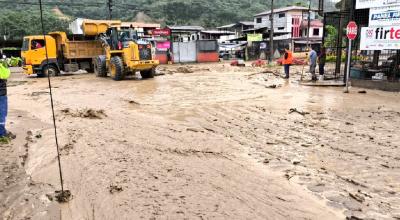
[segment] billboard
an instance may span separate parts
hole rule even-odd
[[[384,50],[388,49],[399,50],[400,48],[400,26],[382,26],[380,27],[362,27],[361,31],[360,50]]]
[[[383,7],[396,6],[400,6],[400,0],[356,0],[356,9],[361,9],[372,8]]]
[[[370,9],[369,20],[369,25],[370,27],[377,26],[391,26],[400,25],[400,6],[396,6],[392,7],[374,8]]]
[[[171,48],[171,43],[168,41],[164,41],[166,42],[156,42],[156,48],[160,51],[168,51],[166,50]]]
[[[247,41],[250,42],[256,42],[264,40],[262,39],[263,35],[261,34],[247,34]]]
[[[163,28],[165,29],[158,29],[152,30],[152,35],[163,36],[170,36],[171,34],[171,30],[167,28]]]

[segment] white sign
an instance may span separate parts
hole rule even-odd
[[[388,49],[399,50],[400,48],[400,26],[386,26],[384,27],[362,27],[361,31],[360,50],[384,50]]]
[[[370,27],[379,26],[393,26],[400,25],[400,6],[396,6],[394,7],[390,7],[376,8],[370,9],[369,21],[369,25]]]
[[[383,7],[396,6],[400,6],[400,0],[356,0],[356,9],[361,9],[372,8]]]

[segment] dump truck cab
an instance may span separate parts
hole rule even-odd
[[[55,71],[59,71],[59,67],[57,63],[57,57],[56,40],[52,36],[46,35],[47,36],[39,35],[34,36],[28,36],[24,37],[23,41],[23,45],[21,49],[21,56],[23,60],[23,68],[25,73],[29,75],[34,74],[39,74],[37,75],[46,74],[55,74],[54,70]],[[48,55],[48,61],[47,63],[46,50]]]

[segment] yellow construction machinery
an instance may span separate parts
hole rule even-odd
[[[108,75],[113,79],[118,81],[123,79],[128,75],[135,74],[138,70],[143,78],[154,78],[156,68],[159,64],[159,60],[153,60],[152,56],[151,43],[145,40],[137,38],[137,32],[132,29],[124,30],[120,30],[116,27],[112,27],[107,30],[105,34],[101,34],[100,39],[105,50],[105,55],[98,56],[95,61],[95,74],[100,77],[105,77]]]
[[[61,71],[69,72],[73,72],[79,69],[85,69],[90,72],[94,69],[97,76],[103,77],[109,75],[115,80],[120,80],[124,79],[126,75],[140,71],[143,78],[149,78],[153,77],[158,61],[152,60],[151,44],[137,38],[133,30],[121,31],[118,30],[121,25],[121,21],[85,20],[80,25],[83,31],[81,35],[76,35],[68,37],[66,33],[62,32],[52,32],[46,35],[28,36],[24,37],[21,55],[23,59],[23,69],[26,74],[37,74],[38,76],[59,75]],[[46,60],[46,51],[47,49],[48,60]]]

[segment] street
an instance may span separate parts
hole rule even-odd
[[[52,78],[53,91],[65,187],[72,192],[72,200],[62,205],[55,201],[54,192],[60,189],[60,184],[47,78],[26,77],[19,69],[13,69],[12,77],[8,82],[9,106],[8,129],[17,136],[9,145],[0,145],[0,218],[5,219],[121,219],[346,219],[400,219],[400,94],[350,87],[350,94],[343,93],[343,87],[316,87],[299,85],[301,67],[293,67],[293,77],[287,81],[277,76],[282,67],[266,69],[253,67],[232,67],[227,63],[211,64],[173,65],[159,67],[160,76],[147,80],[130,79],[118,82],[105,78],[98,78],[91,74],[73,74]]]

